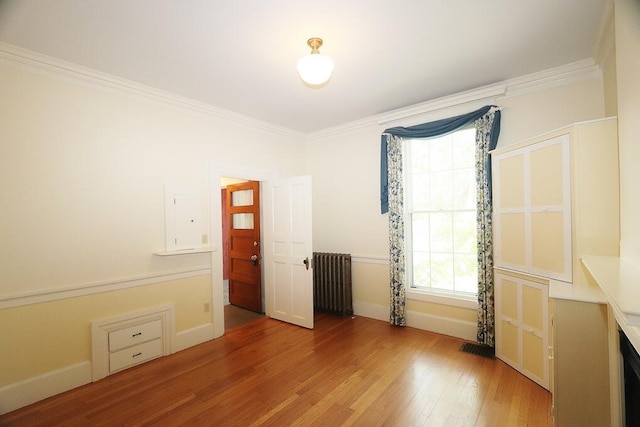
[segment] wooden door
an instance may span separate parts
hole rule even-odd
[[[260,183],[256,181],[247,182],[227,186],[226,208],[229,252],[227,261],[229,278],[229,300],[231,304],[257,312],[262,313],[261,251],[260,232]]]
[[[280,179],[265,183],[264,213],[265,217],[265,301],[268,315],[273,318],[308,328],[313,329],[313,277],[311,268],[312,244],[311,176]]]

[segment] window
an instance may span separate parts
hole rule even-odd
[[[462,299],[475,300],[477,293],[477,263],[475,155],[475,128],[469,128],[436,138],[405,140],[405,204],[406,214],[405,223],[406,265],[408,290],[410,294],[433,294]]]

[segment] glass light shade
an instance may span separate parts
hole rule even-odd
[[[312,53],[300,59],[297,64],[298,73],[302,80],[311,85],[321,85],[330,79],[334,68],[334,63],[329,57],[316,53]]]

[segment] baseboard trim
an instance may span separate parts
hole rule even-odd
[[[0,414],[4,414],[47,398],[86,384],[91,382],[92,375],[91,362],[85,361],[12,384],[0,388]]]
[[[4,414],[55,395],[92,382],[92,369],[91,362],[86,361],[0,388],[0,414]],[[468,340],[476,340],[476,327],[474,323],[411,311],[407,315],[407,326]],[[213,328],[213,323],[208,323],[177,333],[173,345],[174,353],[185,349],[214,339]],[[354,315],[385,321],[389,319],[389,308],[382,305],[370,303],[354,302]]]
[[[475,341],[477,334],[477,327],[476,323],[413,311],[408,311],[406,315],[407,319],[407,326],[471,341]],[[354,315],[371,318],[384,321],[389,321],[389,307],[377,304],[360,302],[354,301]]]
[[[470,322],[457,319],[453,319],[440,316],[412,311],[407,311],[407,326],[425,330],[462,339],[470,341],[476,341],[477,337],[477,324],[474,322]]]
[[[178,333],[175,335],[175,339],[173,349],[174,352],[180,351],[188,348],[214,339],[214,332],[213,323],[207,323]]]
[[[91,361],[86,361],[5,386],[0,388],[0,415],[10,412],[47,398],[92,382],[92,365]],[[180,351],[213,339],[213,323],[207,323],[175,334],[173,343],[173,352]]]

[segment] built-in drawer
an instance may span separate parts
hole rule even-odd
[[[152,341],[147,342],[114,352],[109,355],[109,368],[110,372],[114,372],[149,360],[158,357],[162,356],[162,339],[159,338]]]
[[[134,345],[162,337],[162,326],[161,319],[110,332],[109,335],[109,351],[112,352]]]

